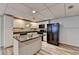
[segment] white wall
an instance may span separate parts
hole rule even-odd
[[[7,47],[12,45],[13,44],[12,39],[13,41],[13,18],[8,16],[4,16],[2,20],[2,30],[3,28],[2,33],[2,38],[4,47]]]
[[[75,16],[73,17],[63,18],[52,20],[49,22],[52,23],[56,22],[60,23],[60,43],[68,44],[71,45],[79,47],[79,16]]]
[[[1,16],[0,18],[0,48],[1,46]]]

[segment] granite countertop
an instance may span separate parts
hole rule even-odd
[[[31,40],[41,37],[43,36],[41,35],[37,35],[39,36],[35,36],[31,38],[27,38],[27,40],[24,40],[20,42],[25,42]]]
[[[37,35],[30,38],[27,38],[26,38],[28,36],[26,34],[26,37],[21,36],[18,35],[17,37],[15,34],[14,38],[20,42],[22,43],[27,41],[32,40],[36,38],[42,37],[42,35],[40,34]],[[23,40],[25,37],[26,39],[24,40]]]
[[[35,32],[40,32],[38,31],[23,31],[21,32],[13,32],[13,34],[24,34],[24,35],[28,33]]]
[[[22,32],[14,32],[13,35],[14,33],[13,38],[14,38],[20,42],[24,42],[27,41],[40,37],[44,36],[46,34],[43,34],[39,31],[26,31]]]

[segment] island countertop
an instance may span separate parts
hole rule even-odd
[[[23,31],[21,32],[13,32],[13,34],[24,34],[24,35],[28,33],[37,32],[41,32],[39,31]]]
[[[30,31],[28,32],[20,32],[14,33],[14,36],[13,37],[20,42],[24,42],[37,38],[44,36],[44,35],[36,33],[39,31]]]

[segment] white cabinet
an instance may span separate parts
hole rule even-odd
[[[38,23],[33,23],[32,21],[31,26],[31,28],[38,28]]]
[[[13,27],[16,28],[25,28],[25,21],[17,19],[13,21]]]

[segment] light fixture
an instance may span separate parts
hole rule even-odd
[[[33,10],[32,12],[33,14],[37,12]]]

